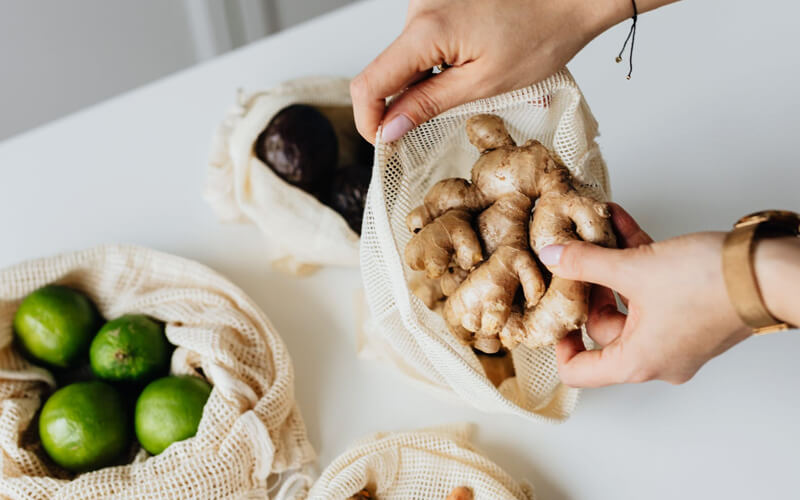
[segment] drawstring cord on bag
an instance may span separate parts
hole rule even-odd
[[[626,77],[630,81],[633,69],[633,55],[638,15],[638,9],[635,0],[632,0],[633,8],[632,26],[631,27],[627,37],[620,52],[616,58],[616,62],[619,63],[623,60],[622,56],[626,48],[629,41],[630,41],[629,66],[629,71]]]

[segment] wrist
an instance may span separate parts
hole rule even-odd
[[[587,17],[589,20],[589,29],[592,39],[612,27],[624,21],[633,17],[634,13],[633,0],[600,0],[598,1],[588,2],[582,1],[579,7],[587,9]],[[635,0],[638,14],[642,14],[669,4],[676,2],[678,0]]]
[[[634,14],[632,0],[601,0],[594,2],[582,2],[582,4],[587,10],[588,30],[592,39],[614,26],[625,20],[630,19]],[[640,0],[637,0],[637,7]]]
[[[796,290],[791,289],[800,283],[800,238],[792,237],[760,239],[755,247],[753,256],[756,278],[764,302],[768,310],[775,318],[793,325],[798,325],[800,321],[800,309],[797,303],[799,299]]]

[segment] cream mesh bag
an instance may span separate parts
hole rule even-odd
[[[106,246],[80,252],[28,262],[0,272],[0,498],[49,498],[72,499],[122,498],[137,499],[192,498],[240,498],[248,493],[267,498],[267,482],[277,480],[275,474],[297,469],[314,460],[314,452],[307,439],[304,424],[295,403],[293,388],[294,373],[287,349],[264,313],[238,288],[212,270],[191,261],[137,247]],[[60,283],[80,290],[90,295],[106,319],[129,313],[142,313],[166,322],[166,336],[177,348],[172,359],[171,372],[181,374],[203,374],[214,386],[195,437],[176,443],[154,458],[140,450],[130,465],[109,467],[72,478],[49,461],[39,443],[34,419],[53,380],[49,373],[28,363],[12,347],[12,318],[22,298],[47,283]]]
[[[315,77],[290,81],[270,90],[249,94],[239,93],[237,101],[219,127],[213,142],[204,196],[222,221],[254,223],[264,235],[268,259],[279,269],[296,274],[306,274],[319,265],[358,266],[359,237],[338,213],[304,191],[285,182],[255,155],[253,147],[256,140],[275,114],[287,106],[297,103],[325,106],[350,106],[349,80],[341,78]]]
[[[301,491],[286,498],[307,498],[311,500],[346,500],[365,488],[378,500],[445,500],[455,487],[468,487],[476,500],[534,500],[533,488],[529,484],[518,482],[494,463],[473,448],[469,441],[472,429],[470,425],[463,424],[410,432],[394,433],[378,433],[358,441],[328,466],[306,495]],[[305,480],[310,485],[310,477]]]
[[[575,406],[579,392],[563,385],[558,378],[553,346],[534,350],[522,345],[512,351],[516,377],[507,379],[497,388],[488,380],[475,353],[451,334],[439,314],[428,309],[410,290],[408,284],[415,274],[404,262],[403,251],[411,236],[405,224],[405,216],[417,206],[434,183],[446,177],[470,177],[470,170],[480,153],[469,143],[465,130],[466,119],[476,114],[491,113],[503,118],[511,135],[520,144],[529,139],[536,139],[555,152],[577,180],[579,190],[605,202],[610,194],[607,172],[596,141],[597,124],[577,85],[566,69],[540,83],[502,95],[465,104],[444,113],[414,129],[396,143],[376,145],[376,162],[368,195],[362,235],[361,265],[366,297],[371,315],[364,328],[366,350],[395,364],[412,377],[456,395],[484,411],[511,413],[542,420],[559,421],[567,418]]]

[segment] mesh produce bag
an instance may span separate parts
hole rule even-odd
[[[401,433],[378,433],[361,440],[332,462],[313,485],[308,495],[298,494],[293,498],[307,498],[311,500],[346,500],[365,488],[378,500],[445,500],[455,487],[468,487],[476,500],[532,500],[534,496],[532,487],[526,483],[517,482],[497,465],[474,449],[470,443],[471,427],[465,424]]]
[[[306,274],[319,265],[358,266],[359,237],[348,225],[343,217],[310,194],[285,182],[256,156],[253,148],[257,138],[277,113],[289,105],[299,103],[321,106],[350,106],[349,80],[341,78],[315,77],[290,81],[268,91],[246,94],[240,92],[236,103],[220,126],[214,139],[204,196],[221,220],[233,222],[251,222],[261,230],[265,237],[268,258],[278,269],[297,274]]]
[[[410,290],[409,283],[416,275],[404,262],[403,252],[412,235],[404,224],[407,213],[420,204],[432,185],[443,178],[454,177],[468,178],[479,153],[468,141],[464,126],[469,117],[483,113],[496,114],[504,120],[510,133],[518,144],[534,138],[554,152],[573,174],[580,192],[604,201],[609,197],[609,183],[605,165],[596,142],[597,124],[577,85],[566,69],[540,83],[491,98],[478,100],[452,109],[417,127],[397,142],[376,145],[376,162],[368,195],[362,235],[361,266],[366,296],[371,316],[364,330],[372,349],[413,377],[458,396],[484,411],[512,413],[532,418],[559,421],[568,417],[576,404],[578,392],[561,384],[558,377],[553,346],[534,349],[521,345],[512,351],[516,376],[508,379],[497,388],[488,380],[478,359],[471,349],[451,334],[439,314],[429,309]]]
[[[137,247],[108,246],[51,258],[34,260],[0,272],[0,498],[42,498],[83,499],[112,498],[149,499],[180,498],[239,498],[252,492],[266,498],[267,482],[276,479],[269,476],[298,468],[315,459],[294,397],[292,365],[286,347],[263,312],[238,288],[215,272],[195,262]],[[195,437],[175,443],[154,458],[140,450],[130,465],[110,467],[72,477],[49,460],[40,446],[34,418],[53,382],[49,373],[28,363],[12,346],[12,319],[21,300],[32,291],[48,283],[64,284],[84,292],[94,301],[106,319],[129,313],[145,314],[165,322],[168,341],[177,346],[172,359],[171,372],[179,374],[202,374],[214,385]]]

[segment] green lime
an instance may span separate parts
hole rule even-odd
[[[136,403],[135,416],[135,429],[138,440],[147,451],[155,455],[160,453],[171,444],[195,436],[201,419],[204,406],[212,390],[211,385],[199,377],[187,376],[170,376],[153,381],[143,390]]]
[[[168,367],[170,347],[165,335],[163,325],[145,315],[126,315],[106,323],[91,343],[89,354],[92,370],[99,377],[109,381],[122,382],[147,382],[165,373]]]
[[[96,309],[87,296],[66,286],[48,285],[33,292],[22,301],[14,317],[13,326],[22,349],[36,360],[58,367],[66,367],[75,366],[85,354],[93,336],[96,332],[100,319]]]
[[[57,391],[46,401],[41,413],[39,423],[39,434],[43,447],[52,460],[66,469],[76,472],[90,471],[111,464],[128,448],[130,439],[129,422],[120,397],[113,387],[101,381],[92,381],[72,384]]]

